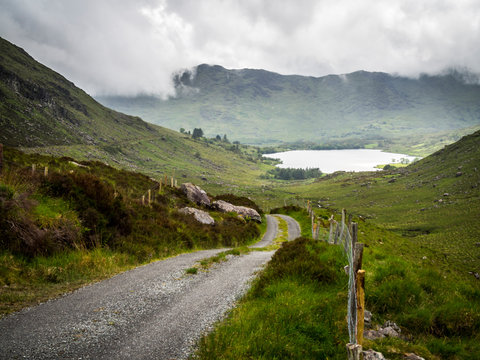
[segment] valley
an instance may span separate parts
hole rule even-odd
[[[166,101],[144,97],[134,99],[102,98],[98,101],[137,116],[127,115],[105,107],[62,76],[39,63],[16,46],[0,38],[0,143],[4,144],[0,181],[0,309],[3,316],[74,290],[134,268],[185,253],[229,247],[243,261],[249,257],[246,247],[262,238],[270,212],[288,215],[300,223],[301,238],[288,240],[288,223],[279,222],[279,249],[236,308],[199,342],[198,358],[270,358],[281,353],[283,358],[344,358],[347,335],[345,315],[347,301],[345,261],[337,247],[312,238],[312,224],[305,206],[312,203],[314,214],[322,220],[321,240],[328,237],[329,222],[346,209],[358,225],[358,241],[365,244],[366,306],[373,314],[374,326],[392,320],[402,328],[404,337],[369,340],[364,345],[383,352],[389,359],[401,359],[412,351],[426,359],[475,359],[480,350],[480,245],[480,174],[479,85],[462,83],[462,73],[406,79],[382,73],[355,72],[342,77],[334,75],[322,78],[283,76],[261,70],[228,70],[218,66],[200,65],[195,72],[177,76],[178,97]],[[424,157],[408,166],[372,172],[337,172],[300,180],[281,180],[274,177],[276,161],[261,154],[285,149],[378,148]],[[188,181],[203,188],[209,201],[224,201],[258,210],[262,222],[190,200],[180,187]],[[216,225],[203,224],[179,210],[189,206],[209,213]],[[194,138],[188,132],[201,126],[206,135]],[[336,120],[338,108],[344,111],[340,122]],[[268,145],[263,148],[238,142]],[[164,127],[187,129],[181,133]]]

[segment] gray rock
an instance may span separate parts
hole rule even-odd
[[[385,358],[382,353],[374,351],[375,350],[370,349],[366,351],[364,351],[362,352],[364,360],[385,360]]]
[[[396,331],[393,327],[389,326],[382,328],[379,330],[384,336],[389,337],[394,337],[396,338],[400,336],[399,332]]]
[[[413,353],[407,353],[405,354],[404,355],[404,359],[407,360],[425,360],[425,359]]]
[[[459,177],[463,175],[463,173],[459,171],[459,172],[456,173],[456,177]]]
[[[202,210],[197,209],[190,207],[186,207],[181,209],[180,208],[179,212],[189,215],[193,215],[196,220],[203,224],[210,225],[214,225],[215,222],[213,218],[206,212]]]
[[[371,325],[372,317],[372,313],[370,311],[366,310],[365,309],[364,316],[364,323],[366,327],[370,327]]]
[[[217,200],[212,203],[212,208],[222,212],[234,212],[245,217],[247,216],[254,220],[258,222],[261,222],[261,217],[258,212],[254,209],[242,206],[236,206],[222,200]]]
[[[197,186],[191,183],[185,183],[181,185],[181,189],[186,195],[189,200],[198,204],[201,205],[209,206],[210,204],[210,200],[207,195],[207,194],[204,190]]]
[[[375,330],[367,330],[365,331],[364,332],[364,338],[370,340],[374,340],[385,337],[385,335],[379,331]]]

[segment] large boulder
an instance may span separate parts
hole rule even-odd
[[[193,215],[196,220],[203,224],[210,225],[214,225],[215,222],[213,218],[205,211],[190,207],[186,207],[181,209],[178,212],[189,215]]]
[[[207,195],[207,194],[204,190],[197,186],[191,183],[185,183],[181,185],[181,189],[186,195],[189,200],[198,204],[199,205],[209,206],[210,204],[210,200]]]
[[[258,212],[254,209],[242,206],[237,206],[222,200],[217,200],[212,203],[212,208],[225,213],[230,212],[234,212],[244,217],[249,217],[257,222],[261,222],[261,217]]]

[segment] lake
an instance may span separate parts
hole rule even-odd
[[[416,157],[403,154],[384,152],[382,150],[364,149],[346,149],[344,150],[298,150],[282,152],[270,154],[264,154],[264,157],[279,159],[283,162],[276,166],[284,168],[318,168],[324,173],[332,173],[336,171],[369,171],[380,170],[375,168],[376,165],[392,163],[393,162],[400,162],[402,158],[407,159],[411,162]]]

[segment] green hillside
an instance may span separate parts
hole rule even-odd
[[[21,49],[0,37],[0,142],[8,146],[19,147],[26,151],[61,156],[71,156],[78,160],[99,160],[116,167],[143,172],[158,179],[166,175],[173,176],[184,182],[190,181],[208,186],[212,189],[248,183],[249,179],[255,179],[272,167],[259,160],[260,156],[256,150],[220,141],[207,140],[203,138],[194,140],[190,136],[147,123],[136,117],[126,115],[104,107],[83,91],[62,76],[36,61]]]
[[[394,138],[407,140],[412,135],[425,135],[465,128],[480,124],[480,85],[464,79],[469,75],[453,71],[441,76],[424,75],[416,79],[390,75],[385,73],[373,73],[361,71],[339,76],[333,75],[318,78],[292,75],[285,76],[263,70],[228,70],[220,66],[199,65],[192,72],[185,72],[175,77],[177,96],[166,100],[145,96],[132,98],[120,97],[100,97],[99,101],[111,107],[126,113],[138,115],[151,122],[174,129],[201,127],[211,136],[226,134],[232,139],[255,144],[308,141],[320,144],[331,144],[350,140],[350,145],[364,146],[373,143],[386,149]]]

